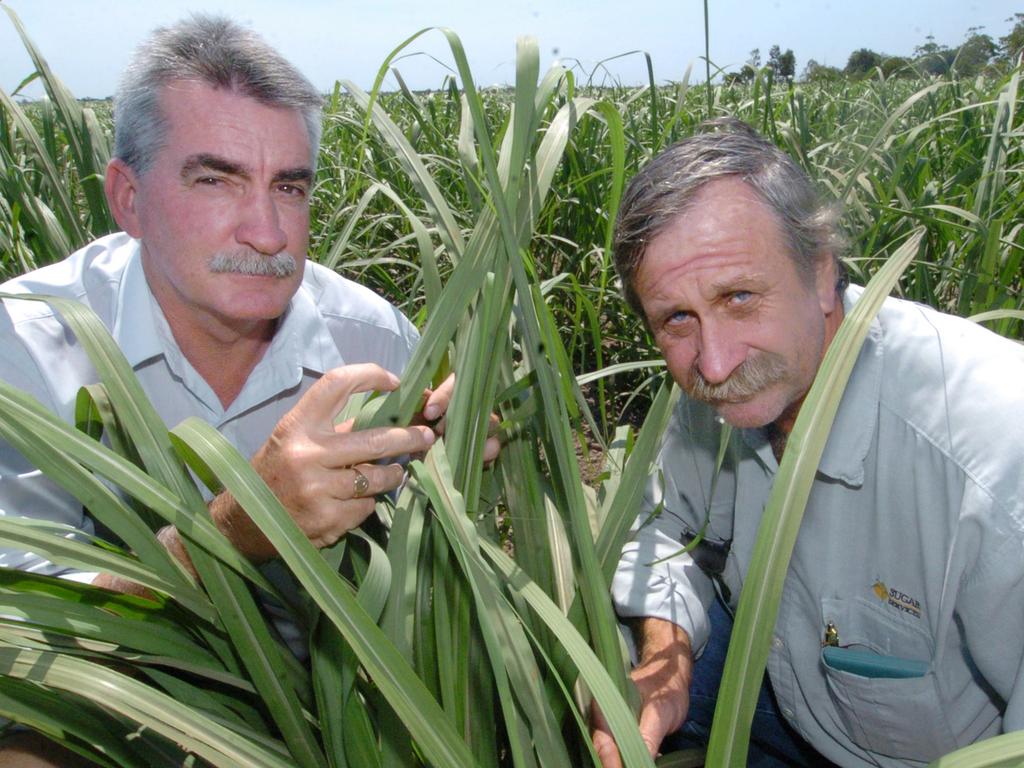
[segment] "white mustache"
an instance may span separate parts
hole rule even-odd
[[[685,390],[694,399],[711,404],[743,401],[751,398],[768,387],[783,379],[786,373],[786,364],[782,357],[773,353],[764,353],[747,360],[724,381],[717,384],[710,384],[695,365],[691,371],[691,378]]]
[[[252,251],[238,253],[219,253],[213,256],[209,263],[210,270],[215,273],[233,273],[251,276],[268,276],[282,278],[292,275],[297,269],[297,260],[285,251],[269,256]]]

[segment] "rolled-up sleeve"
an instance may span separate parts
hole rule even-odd
[[[648,482],[642,510],[634,526],[631,539],[624,547],[613,579],[611,591],[616,609],[621,618],[653,617],[673,622],[685,630],[689,636],[695,655],[702,650],[709,633],[707,607],[715,595],[709,579],[683,549],[681,538],[687,524],[665,504],[660,472],[652,476]]]

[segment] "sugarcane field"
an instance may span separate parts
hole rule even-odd
[[[284,49],[292,28],[226,2],[121,19],[126,32],[79,54],[83,62],[119,47],[117,77],[77,94],[49,26],[72,30],[106,3],[72,5],[43,22],[27,2],[0,2],[11,66],[0,68],[0,660],[0,765],[401,767],[1012,766],[1024,764],[1024,121],[1024,12],[958,26],[959,41],[931,35],[947,8],[916,22],[914,44],[884,54],[870,36],[820,62],[770,28],[739,61],[728,46],[758,11],[720,0],[657,11],[693,27],[670,66],[652,52],[602,36],[596,63],[496,20],[504,69],[476,63],[474,15],[505,12],[459,5],[465,28],[391,20],[389,3],[343,13],[387,41],[371,58],[338,44],[306,60]],[[902,24],[868,2],[869,28]],[[541,25],[571,4],[531,10]],[[797,24],[787,0],[772,11]]]

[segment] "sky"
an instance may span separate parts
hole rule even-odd
[[[682,80],[692,64],[691,83],[704,78],[704,0],[303,0],[0,0],[0,6],[13,8],[52,69],[77,97],[107,97],[114,92],[119,74],[137,43],[155,26],[172,22],[192,11],[221,12],[256,30],[293,62],[325,93],[346,78],[367,89],[383,61],[405,38],[426,27],[449,27],[461,37],[478,87],[513,83],[516,40],[521,34],[537,37],[543,71],[556,60],[575,68],[584,82],[593,72],[594,82],[645,83],[647,72],[643,51],[651,56],[656,83]],[[997,39],[1013,27],[1008,18],[1024,8],[1024,0],[709,0],[711,63],[728,71],[738,71],[754,48],[760,48],[763,63],[772,44],[794,51],[798,75],[809,60],[842,68],[853,50],[865,47],[886,54],[908,55],[930,35],[939,44],[956,46],[973,26]],[[413,89],[439,88],[453,60],[444,36],[434,29],[412,43],[395,66]],[[0,12],[0,87],[10,94],[33,69],[9,17]],[[42,90],[29,87],[23,95],[38,96]]]

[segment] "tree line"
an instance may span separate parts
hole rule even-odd
[[[826,82],[843,78],[861,78],[880,71],[885,77],[943,75],[954,73],[962,77],[972,77],[983,74],[1000,72],[1017,63],[1024,48],[1024,13],[1017,13],[1006,21],[1013,26],[1007,34],[996,39],[984,32],[982,27],[969,27],[962,43],[955,46],[941,45],[930,35],[908,55],[894,55],[875,51],[868,48],[860,48],[852,52],[843,68],[822,64],[813,59],[808,60],[799,78],[802,82]],[[792,49],[782,50],[780,45],[772,44],[763,68],[760,48],[751,50],[747,61],[738,72],[726,73],[724,80],[726,84],[751,83],[762,70],[768,73],[774,80],[792,82],[796,77],[796,58]]]

